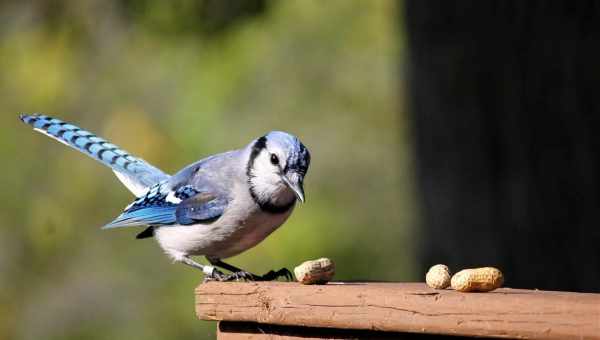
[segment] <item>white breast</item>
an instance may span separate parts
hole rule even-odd
[[[236,255],[256,245],[264,239],[285,222],[293,210],[293,207],[283,214],[273,214],[261,211],[259,207],[252,201],[248,193],[248,197],[242,196],[242,202],[231,202],[223,215],[217,220],[209,224],[201,224],[186,226],[168,226],[156,228],[155,236],[162,249],[174,259],[190,255],[202,255],[222,259]]]

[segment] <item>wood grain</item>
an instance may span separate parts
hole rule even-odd
[[[199,318],[205,320],[256,322],[265,324],[350,329],[506,338],[537,339],[600,339],[600,294],[573,293],[514,289],[505,288],[486,293],[461,293],[450,290],[434,290],[421,283],[332,283],[321,286],[308,286],[295,283],[271,282],[251,283],[231,282],[225,283],[211,282],[197,286],[196,292],[196,311]]]

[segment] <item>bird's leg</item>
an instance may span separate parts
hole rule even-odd
[[[278,279],[280,277],[285,277],[287,281],[292,281],[293,279],[292,273],[287,269],[283,268],[277,271],[272,270],[265,274],[261,276],[254,274],[248,272],[240,269],[232,265],[226,263],[218,259],[207,257],[207,260],[213,265],[227,270],[233,272],[229,276],[227,281],[232,280],[237,280],[242,279],[250,281],[270,281]]]
[[[226,275],[213,266],[199,264],[187,256],[179,256],[176,260],[194,268],[202,270],[205,275],[204,282],[211,281],[229,281],[227,279],[229,275]]]

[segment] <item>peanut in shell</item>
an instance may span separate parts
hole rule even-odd
[[[451,280],[451,287],[457,291],[464,292],[488,292],[501,287],[504,281],[502,272],[496,268],[492,267],[484,267],[480,268],[466,269],[460,271],[453,276]]]
[[[298,281],[303,284],[324,284],[330,281],[333,277],[335,273],[335,266],[332,260],[325,258],[321,258],[316,260],[304,262],[298,266],[294,269],[294,273]]]
[[[450,272],[447,266],[442,264],[433,265],[429,270],[426,275],[426,284],[430,287],[436,289],[444,289],[451,285],[450,284],[451,279]]]

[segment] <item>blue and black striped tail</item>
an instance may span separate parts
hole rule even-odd
[[[169,176],[142,159],[134,157],[124,150],[100,137],[90,132],[55,118],[40,114],[21,114],[20,119],[31,126],[36,130],[69,146],[97,160],[113,169],[121,181],[137,196],[141,196],[151,186],[161,181],[169,178]]]

